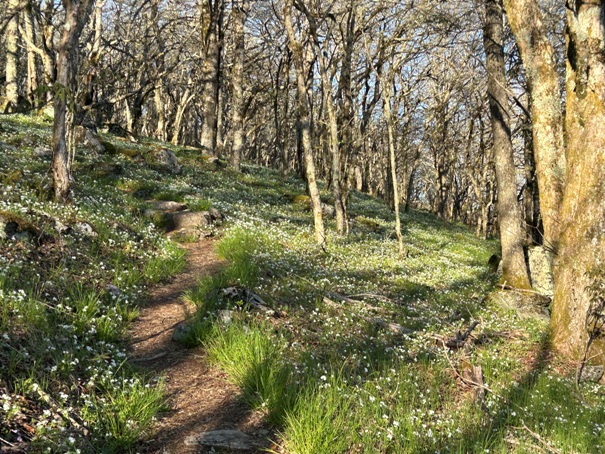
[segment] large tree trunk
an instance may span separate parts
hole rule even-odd
[[[573,357],[581,359],[587,355],[596,363],[605,365],[605,342],[603,334],[605,267],[605,127],[605,63],[602,57],[605,51],[604,4],[603,0],[590,2],[577,1],[574,8],[573,2],[567,2],[567,49],[568,55],[566,89],[566,140],[567,176],[561,214],[561,232],[555,266],[555,291],[551,324],[553,335],[553,342],[556,349]],[[590,339],[594,341],[587,352]]]
[[[77,2],[70,0],[63,0],[65,11],[65,21],[58,50],[57,67],[57,80],[54,92],[54,119],[52,143],[53,153],[52,170],[55,200],[62,203],[69,199],[70,191],[70,169],[66,137],[67,133],[66,115],[68,101],[73,98],[75,91],[75,80],[78,64],[78,41],[82,30],[90,15],[94,0],[84,0]]]
[[[233,137],[230,163],[235,170],[239,171],[241,163],[244,146],[245,137],[244,132],[243,113],[244,105],[243,75],[245,55],[245,40],[244,29],[246,18],[246,12],[244,8],[245,0],[233,0],[234,42],[234,60],[232,74],[232,82],[233,86],[231,112],[231,120],[233,131]]]
[[[18,42],[19,34],[18,30],[19,22],[19,15],[18,10],[19,4],[19,0],[9,0],[9,12],[12,16],[6,28],[6,64],[5,68],[6,82],[5,88],[6,98],[3,108],[4,113],[8,113],[15,112],[18,107],[18,85],[17,80],[18,58]]]
[[[541,15],[538,2],[534,0],[504,0],[508,19],[522,58],[530,93],[533,142],[540,201],[540,207],[544,228],[544,245],[555,249],[560,225],[559,217],[565,180],[565,166],[563,132],[563,121],[561,105],[561,96],[552,45],[548,39]]]
[[[526,289],[531,288],[526,265],[523,248],[525,233],[522,227],[523,219],[517,198],[516,170],[514,165],[506,87],[505,66],[503,46],[503,19],[502,0],[486,0],[486,23],[484,29],[484,44],[486,55],[486,64],[488,76],[488,90],[493,136],[493,142],[498,193],[498,213],[499,221],[503,271],[502,282],[512,287]]]
[[[323,246],[326,241],[322,214],[321,201],[315,173],[315,165],[312,146],[311,135],[311,115],[305,78],[304,56],[302,44],[297,40],[292,23],[291,13],[293,0],[286,0],[284,7],[284,22],[288,37],[289,46],[291,51],[295,69],[297,82],[299,124],[304,161],[306,178],[312,205],[316,240],[319,245]]]
[[[201,10],[202,40],[204,48],[204,56],[201,68],[202,84],[203,89],[202,98],[202,110],[203,120],[201,136],[201,146],[203,151],[212,154],[216,153],[218,122],[218,105],[221,43],[220,38],[220,31],[222,26],[224,11],[224,0],[202,1]]]

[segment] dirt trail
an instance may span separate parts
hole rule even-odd
[[[148,453],[226,453],[234,451],[226,448],[214,448],[192,443],[190,438],[209,431],[224,430],[237,430],[249,435],[265,447],[272,447],[265,441],[272,434],[263,421],[263,414],[251,410],[241,399],[239,389],[228,382],[224,373],[208,365],[203,350],[199,348],[189,349],[172,340],[173,329],[195,309],[180,298],[184,291],[194,286],[199,278],[218,272],[223,264],[215,254],[212,241],[204,240],[184,246],[188,253],[188,264],[184,272],[178,275],[169,283],[152,289],[149,306],[141,310],[140,316],[134,323],[130,332],[131,346],[131,362],[153,374],[165,377],[166,388],[170,410],[161,415],[152,438],[136,450]],[[263,452],[258,448],[243,452]]]

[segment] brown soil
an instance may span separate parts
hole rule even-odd
[[[239,389],[228,381],[226,375],[207,363],[204,351],[200,348],[189,349],[172,340],[173,329],[193,312],[194,308],[180,297],[185,290],[194,286],[200,278],[217,272],[223,264],[214,253],[212,240],[203,240],[197,243],[183,245],[188,253],[188,265],[184,272],[178,275],[167,285],[159,286],[152,290],[149,305],[141,311],[141,315],[134,323],[130,333],[132,353],[131,362],[155,375],[164,377],[170,410],[161,415],[151,438],[137,449],[147,453],[191,453],[232,452],[227,449],[194,446],[184,443],[187,437],[214,430],[239,430],[262,442],[267,449],[272,447],[268,439],[273,438],[273,433],[264,421],[263,412],[252,411],[242,399]]]

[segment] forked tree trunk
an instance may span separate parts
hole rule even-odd
[[[245,136],[244,133],[243,114],[244,104],[243,75],[245,55],[245,41],[244,28],[246,19],[245,0],[233,0],[233,30],[235,43],[234,50],[234,60],[232,74],[232,82],[233,86],[231,112],[231,120],[233,131],[233,137],[230,164],[236,170],[239,172],[243,153]]]
[[[573,7],[573,2],[567,2],[567,41],[566,114],[565,118],[567,171],[566,184],[560,218],[562,222],[558,253],[555,263],[555,290],[551,323],[554,345],[557,350],[581,360],[586,355],[598,364],[605,364],[605,341],[603,333],[605,290],[605,150],[605,64],[603,57],[605,50],[604,1],[583,2],[578,0]],[[594,342],[586,353],[592,335]]]
[[[534,0],[504,0],[508,19],[522,58],[530,93],[533,143],[539,192],[540,206],[544,228],[544,246],[555,249],[560,225],[559,218],[565,181],[565,165],[563,131],[563,120],[559,82],[556,70],[553,47],[547,36],[538,2]]]
[[[287,32],[289,45],[291,52],[296,74],[299,123],[306,178],[312,204],[316,242],[321,246],[325,245],[326,240],[322,214],[321,201],[317,183],[311,137],[311,116],[306,84],[305,79],[305,69],[303,48],[301,42],[297,40],[294,30],[291,17],[293,0],[286,0],[284,7],[284,24]]]
[[[57,65],[57,80],[54,90],[54,120],[52,142],[53,153],[52,168],[53,181],[55,200],[59,202],[66,202],[70,195],[70,172],[69,159],[66,139],[67,131],[66,118],[68,101],[73,98],[75,90],[75,80],[78,64],[78,41],[83,28],[90,15],[95,0],[83,0],[79,2],[71,0],[63,0],[65,11],[65,18],[58,50]]]
[[[484,29],[484,42],[488,80],[488,90],[493,136],[493,142],[498,193],[498,215],[499,219],[503,269],[502,282],[512,287],[524,289],[530,288],[530,283],[523,248],[525,233],[522,227],[523,219],[517,199],[516,171],[513,159],[508,103],[506,88],[505,66],[503,46],[503,19],[502,0],[486,0],[486,23]]]
[[[307,18],[314,45],[315,54],[319,64],[319,71],[322,83],[323,97],[323,102],[325,106],[328,122],[330,155],[332,159],[331,166],[331,184],[334,201],[337,234],[342,235],[346,233],[346,224],[345,205],[342,188],[341,157],[340,143],[335,103],[332,94],[332,84],[328,72],[328,63],[320,45],[317,29],[317,25],[313,16],[304,5],[304,3],[300,2],[301,8]]]

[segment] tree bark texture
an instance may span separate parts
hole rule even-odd
[[[566,143],[567,177],[560,218],[562,222],[558,253],[555,259],[555,290],[551,323],[554,345],[557,350],[577,359],[582,359],[590,338],[594,334],[594,341],[587,355],[597,364],[605,364],[605,340],[594,328],[594,320],[602,325],[605,270],[605,127],[605,63],[603,57],[605,50],[604,1],[587,1],[567,2],[567,49],[568,53],[566,83]],[[597,295],[591,294],[590,287],[601,287]]]
[[[200,13],[201,17],[203,52],[203,61],[201,66],[202,88],[202,109],[203,121],[201,135],[201,146],[203,151],[212,154],[216,152],[218,124],[218,104],[221,46],[220,37],[225,5],[223,0],[202,1]]]
[[[13,14],[6,28],[6,63],[5,67],[6,83],[5,87],[6,99],[4,109],[5,113],[11,113],[16,111],[18,107],[18,84],[17,80],[18,64],[18,42],[19,34],[18,27],[19,23],[18,0],[9,0],[9,14]]]
[[[78,2],[71,0],[63,0],[66,15],[58,50],[57,67],[57,79],[54,89],[54,118],[52,142],[53,156],[51,167],[52,171],[55,200],[59,202],[64,202],[68,200],[70,195],[70,170],[66,137],[67,133],[66,117],[68,101],[73,98],[75,91],[75,80],[78,64],[78,41],[83,28],[90,15],[95,0],[85,0]]]
[[[291,17],[292,11],[293,0],[286,0],[284,7],[284,24],[287,32],[289,45],[296,73],[297,85],[298,112],[302,147],[305,169],[305,173],[312,205],[316,242],[320,245],[324,245],[326,241],[322,214],[321,201],[317,183],[311,135],[311,115],[305,78],[304,51],[302,44],[296,37],[293,26]]]
[[[232,73],[232,87],[231,120],[233,131],[233,137],[231,153],[231,166],[239,172],[241,163],[244,148],[245,135],[243,118],[244,100],[243,78],[245,55],[245,32],[244,28],[246,19],[245,0],[233,0],[233,9],[234,57]]]
[[[503,271],[502,282],[515,288],[528,289],[530,285],[523,249],[525,233],[522,227],[523,219],[517,198],[516,170],[514,165],[506,84],[503,44],[503,17],[502,0],[486,0],[486,23],[484,29],[484,44],[486,55],[486,63],[488,78],[488,93],[492,125],[496,178],[498,190],[498,210]]]
[[[504,0],[508,19],[523,62],[530,93],[533,142],[539,191],[540,207],[544,228],[544,245],[555,250],[560,224],[559,217],[565,181],[565,161],[563,131],[563,117],[561,105],[561,95],[555,63],[553,47],[547,36],[538,2],[531,0]]]

